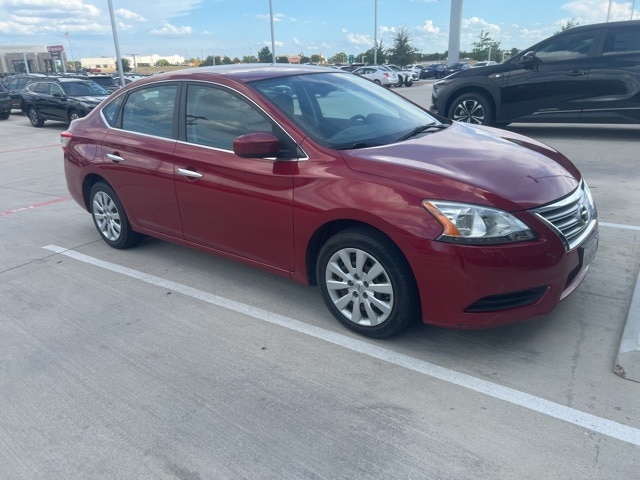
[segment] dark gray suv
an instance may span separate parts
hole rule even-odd
[[[518,54],[503,64],[471,69],[455,73],[434,84],[431,110],[451,119],[478,124],[503,125],[516,122],[640,123],[640,21],[625,21],[574,27],[557,34]]]

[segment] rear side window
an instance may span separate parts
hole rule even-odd
[[[108,124],[113,127],[116,127],[116,124],[120,108],[123,102],[124,96],[119,96],[108,104],[102,109],[102,113]]]
[[[607,35],[603,51],[603,55],[621,54],[628,53],[640,53],[640,26],[633,27],[629,27],[610,29]]]
[[[175,84],[170,85],[162,84],[136,90],[130,93],[123,107],[122,120],[122,129],[161,137],[173,138],[173,126],[174,108],[177,88]]]

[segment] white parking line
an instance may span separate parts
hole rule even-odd
[[[640,231],[640,226],[638,226],[619,224],[613,223],[599,222],[599,226],[614,228],[632,230]]]
[[[108,262],[54,245],[48,245],[43,248],[91,265],[128,276],[150,284],[178,292],[190,297],[280,326],[404,368],[516,405],[640,447],[640,429],[635,428],[568,407],[510,388],[442,367],[356,339],[301,322],[294,319],[218,296],[136,270]]]

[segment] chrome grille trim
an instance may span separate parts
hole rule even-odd
[[[585,182],[581,181],[577,189],[570,195],[553,203],[532,210],[530,211],[555,231],[563,241],[566,251],[570,251],[583,242],[593,230],[597,223],[597,211],[589,189]]]

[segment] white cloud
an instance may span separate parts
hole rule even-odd
[[[134,20],[140,22],[146,22],[146,20],[143,16],[129,10],[123,9],[118,9],[114,11],[117,16],[127,20]]]
[[[562,9],[568,11],[573,19],[574,17],[579,24],[597,23],[606,21],[609,10],[609,2],[604,0],[574,0],[562,5]],[[611,7],[609,21],[625,20],[629,20],[631,16],[631,10],[632,2],[628,1],[619,2],[620,1],[611,2]]]
[[[369,35],[357,34],[349,33],[347,36],[347,40],[351,43],[358,46],[363,45],[367,46],[371,45],[372,46],[373,45],[373,41]]]
[[[434,25],[433,21],[431,20],[425,20],[424,24],[417,29],[423,33],[436,35],[440,33],[440,28]]]
[[[164,23],[161,28],[152,29],[150,32],[152,34],[161,36],[178,37],[182,36],[191,35],[193,29],[189,26],[176,26],[169,23]]]

